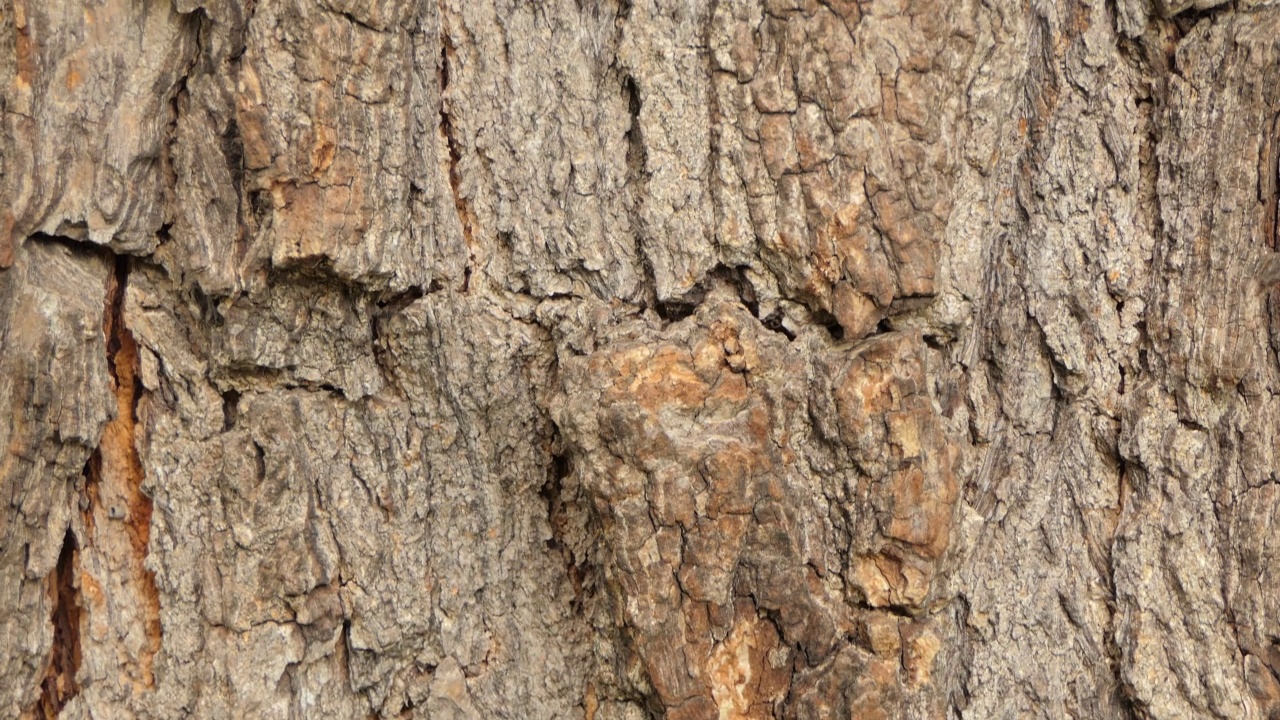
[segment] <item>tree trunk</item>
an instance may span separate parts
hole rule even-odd
[[[0,230],[0,518],[0,718],[790,718],[1272,718],[1280,716],[1280,315],[1274,299],[1280,109],[1280,3],[1256,0],[697,0],[1,0]]]

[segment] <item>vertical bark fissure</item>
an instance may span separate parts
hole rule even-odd
[[[644,273],[645,281],[640,301],[647,306],[659,309],[656,276],[652,262],[645,250],[645,226],[643,216],[643,204],[647,191],[647,154],[640,118],[642,100],[638,84],[629,73],[622,76],[622,89],[627,102],[630,124],[625,136],[627,143],[626,161],[628,186],[631,190],[630,207],[630,223],[635,242],[635,251]]]
[[[459,168],[462,154],[462,146],[454,130],[447,98],[450,81],[451,56],[457,49],[445,26],[443,16],[440,37],[441,52],[439,76],[440,98],[440,114],[439,121],[440,131],[447,148],[448,165],[447,172],[449,186],[463,237],[468,250],[468,256],[461,291],[468,293],[476,259],[475,232],[475,215],[462,192]],[[442,16],[446,11],[441,7]]]
[[[1265,229],[1268,234],[1264,239],[1264,245],[1274,253],[1280,250],[1280,115],[1276,115],[1273,119],[1268,138],[1269,156],[1264,170],[1267,174],[1266,181],[1266,212]],[[1265,259],[1260,267],[1259,278],[1265,298],[1266,318],[1266,328],[1269,338],[1267,345],[1270,361],[1280,366],[1280,338],[1274,330],[1274,319],[1277,313],[1273,290],[1280,275],[1280,255],[1272,254]]]
[[[117,499],[124,507],[111,504],[105,508],[107,520],[122,522],[96,526],[89,524],[88,543],[101,542],[110,534],[122,532],[131,552],[128,562],[130,581],[136,589],[145,641],[134,680],[149,688],[154,686],[153,661],[161,643],[160,605],[154,574],[145,564],[150,538],[150,524],[153,510],[151,498],[143,491],[144,470],[137,449],[137,409],[143,390],[140,374],[139,348],[124,319],[124,304],[130,266],[129,258],[117,255],[108,286],[104,324],[107,346],[108,368],[112,380],[117,413],[104,431],[97,453],[99,457],[97,482],[98,494]],[[95,509],[91,506],[87,513],[93,516]]]
[[[1263,243],[1265,247],[1274,251],[1280,238],[1280,215],[1277,211],[1277,183],[1280,179],[1280,127],[1280,114],[1272,118],[1271,126],[1266,132],[1266,153],[1265,164],[1261,169],[1263,185],[1260,189],[1261,200],[1265,201],[1263,229],[1264,233]]]
[[[76,677],[81,663],[80,624],[80,596],[76,575],[78,568],[78,549],[74,534],[68,528],[55,570],[49,577],[49,590],[52,602],[51,620],[53,627],[54,637],[46,670],[41,680],[41,694],[35,705],[25,715],[40,718],[56,718],[64,707],[80,690]]]
[[[1109,597],[1102,641],[1115,683],[1113,694],[1116,708],[1135,718],[1145,716],[1148,710],[1140,695],[1125,675],[1126,657],[1118,635],[1117,615],[1120,611],[1117,586],[1117,546],[1124,526],[1126,509],[1133,493],[1134,474],[1147,472],[1136,457],[1127,457],[1121,443],[1130,432],[1128,407],[1141,393],[1125,393],[1141,388],[1152,372],[1146,361],[1151,356],[1152,342],[1146,330],[1146,319],[1139,319],[1135,324],[1138,331],[1137,350],[1129,373],[1121,362],[1121,383],[1118,389],[1120,411],[1117,416],[1115,430],[1115,449],[1117,464],[1117,507],[1106,549],[1105,580]],[[1132,87],[1136,107],[1148,106],[1148,112],[1138,114],[1138,167],[1135,192],[1150,198],[1150,203],[1139,202],[1138,207],[1150,213],[1147,222],[1157,240],[1149,261],[1153,267],[1159,267],[1163,245],[1159,240],[1164,234],[1161,196],[1158,189],[1160,172],[1159,147],[1162,141],[1162,114],[1167,106],[1168,79],[1174,60],[1166,54],[1166,49],[1153,45],[1148,38],[1135,39],[1138,46],[1120,45],[1121,53],[1130,69],[1147,84]],[[1145,293],[1148,308],[1155,306],[1159,273],[1154,273]]]
[[[586,571],[586,558],[578,558],[572,546],[572,539],[568,536],[572,520],[567,506],[572,500],[565,497],[564,482],[572,471],[571,461],[566,450],[560,450],[551,456],[546,480],[539,493],[546,504],[551,537],[545,541],[549,551],[560,555],[573,590],[572,610],[577,615],[582,615],[584,603],[584,582]],[[553,445],[561,446],[557,431],[557,438]]]

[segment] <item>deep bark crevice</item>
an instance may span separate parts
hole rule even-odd
[[[572,500],[565,497],[565,482],[572,472],[571,460],[566,451],[561,450],[551,456],[546,481],[538,492],[546,504],[548,521],[552,536],[546,540],[547,550],[560,555],[573,590],[572,610],[576,616],[583,613],[587,590],[588,569],[586,559],[577,557],[569,537],[573,521],[567,504]],[[556,445],[560,444],[557,433]]]
[[[265,214],[260,206],[262,202],[261,198],[256,198],[251,202],[243,190],[245,183],[244,149],[237,122],[234,116],[229,119],[226,129],[220,137],[223,153],[235,192],[236,236],[233,243],[234,253],[237,263],[243,262],[249,248],[249,227],[246,215],[246,204],[251,204],[255,219],[255,224],[261,224],[261,219]]]
[[[139,347],[125,322],[124,309],[131,259],[125,256],[115,256],[113,274],[109,277],[104,320],[108,365],[116,403],[116,416],[105,429],[97,452],[102,460],[96,464],[98,472],[97,485],[104,491],[109,484],[112,496],[121,498],[127,507],[106,507],[108,519],[120,521],[127,542],[132,551],[128,566],[128,574],[142,606],[139,611],[146,640],[144,650],[138,662],[138,680],[148,687],[154,686],[153,662],[161,644],[160,602],[153,571],[146,567],[153,507],[151,498],[143,491],[144,471],[137,448],[138,422],[138,406],[144,391],[140,374]],[[102,533],[114,533],[115,529],[97,528]],[[93,544],[94,536],[90,535],[88,544]]]
[[[442,28],[440,39],[441,50],[439,74],[440,104],[439,127],[447,148],[448,160],[447,176],[454,206],[468,252],[468,256],[460,292],[468,293],[476,259],[476,219],[469,202],[462,192],[462,180],[459,168],[462,157],[462,144],[453,125],[448,98],[451,76],[451,58],[457,51],[450,35]]]
[[[235,426],[238,418],[239,408],[240,393],[234,389],[230,389],[222,393],[224,422],[223,427],[223,432],[231,431]]]
[[[33,707],[29,709],[27,715],[42,718],[56,718],[69,701],[81,691],[76,677],[81,663],[81,599],[76,575],[78,568],[78,548],[73,532],[68,528],[55,570],[49,577],[49,592],[52,603],[51,622],[53,626],[53,643],[50,649],[48,665],[40,683],[41,695]]]
[[[784,315],[780,309],[776,309],[761,320],[762,325],[767,329],[783,335],[790,341],[795,340],[797,336],[796,333],[786,327],[784,323]]]
[[[643,203],[648,191],[647,154],[640,119],[642,100],[638,85],[631,75],[623,74],[621,81],[623,95],[627,102],[630,124],[625,136],[627,146],[626,161],[628,186],[631,190],[630,206],[629,210],[631,229],[634,236],[636,256],[643,270],[645,282],[642,292],[643,303],[660,314],[667,311],[659,307],[656,285],[656,278],[652,262],[645,250],[645,238],[646,230],[642,211]]]

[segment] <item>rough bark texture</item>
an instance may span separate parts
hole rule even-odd
[[[1259,0],[256,0],[0,0],[0,408],[0,717],[523,718],[1272,718],[1280,716],[1280,308],[1274,295],[1280,143],[1280,6]]]

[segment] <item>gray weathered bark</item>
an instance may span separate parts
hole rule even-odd
[[[1280,105],[1280,2],[1211,0],[548,0],[2,0],[0,243],[0,513],[0,717],[859,718],[1264,718],[1280,716],[1280,359],[1280,308],[1275,301]]]

